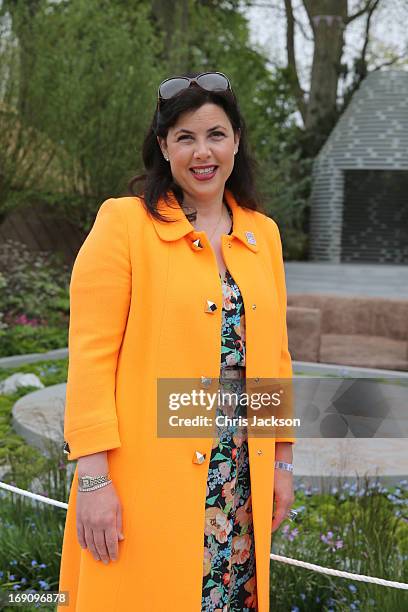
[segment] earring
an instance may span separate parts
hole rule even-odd
[[[239,150],[235,150],[234,153],[234,155],[236,155],[238,151]]]
[[[167,155],[168,154],[163,154],[166,161],[169,161],[169,159]]]

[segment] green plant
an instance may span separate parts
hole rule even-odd
[[[50,254],[46,252],[32,253],[24,244],[9,239],[0,244],[0,356],[38,352],[67,346],[68,338],[69,306],[69,284],[70,272],[68,266],[63,263],[59,254]]]
[[[6,607],[5,591],[27,592],[50,591],[58,591],[59,567],[65,517],[64,509],[36,502],[0,489],[0,609],[12,610],[16,607]],[[2,480],[21,488],[31,490],[34,482],[36,492],[61,501],[67,501],[71,482],[67,469],[68,465],[60,445],[50,442],[46,456],[26,444],[25,440],[13,431],[11,414],[12,408],[17,399],[34,389],[26,387],[20,388],[11,395],[0,395],[0,465],[2,469]],[[45,386],[66,382],[68,359],[61,360],[45,360],[14,368],[0,369],[0,381],[17,372],[37,374]],[[38,606],[24,606],[25,610],[32,611],[37,610]],[[41,609],[55,609],[55,605],[49,606],[41,603]]]
[[[10,103],[28,114],[27,121],[33,129],[45,139],[52,154],[46,184],[39,180],[29,182],[26,194],[17,189],[7,197],[17,206],[29,194],[42,197],[66,213],[68,219],[89,231],[97,208],[105,197],[122,192],[134,170],[140,151],[138,147],[150,114],[154,110],[155,98],[152,94],[161,75],[160,52],[162,48],[161,36],[155,29],[150,15],[151,7],[149,2],[126,3],[95,0],[73,0],[69,2],[50,3],[45,0],[37,0],[28,12],[25,2],[15,2],[12,11],[13,25],[18,26],[18,36],[11,37],[3,56],[6,63],[11,62],[13,46],[20,50],[20,70],[14,77],[20,85]],[[26,152],[35,167],[43,164],[44,152],[38,160],[33,149]],[[25,100],[18,99],[23,89]]]
[[[0,606],[2,590],[23,592],[58,591],[60,557],[66,513],[64,509],[28,499],[28,498],[2,491],[0,495],[1,502],[0,519]],[[46,461],[38,478],[41,484],[40,493],[54,499],[67,498],[69,485],[66,474],[66,462],[54,454]],[[18,484],[22,488],[31,488],[18,481]],[[41,609],[49,608],[41,603]]]
[[[274,553],[331,568],[403,582],[407,582],[408,532],[406,509],[408,502],[407,480],[401,480],[397,486],[384,487],[377,478],[371,481],[366,477],[359,477],[351,484],[339,478],[336,485],[329,487],[322,485],[322,493],[315,493],[312,489],[301,484],[297,490],[295,507],[300,513],[295,526],[285,524],[273,538],[273,549]],[[272,561],[271,580],[271,607],[299,612],[339,610],[383,610],[406,609],[408,601],[406,594],[398,589],[329,576],[276,561]]]
[[[63,263],[60,255],[44,252],[32,253],[25,244],[13,240],[7,239],[0,246],[0,265],[1,275],[0,312],[6,313],[6,322],[11,323],[20,315],[24,315],[27,319],[34,319],[34,325],[45,321],[49,324],[61,323],[62,315],[69,315],[69,300],[67,290],[69,279],[69,267]]]
[[[6,330],[0,330],[0,356],[6,356],[41,352],[66,347],[68,342],[68,328],[64,328],[41,326],[33,327],[17,325]]]

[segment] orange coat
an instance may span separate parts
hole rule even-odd
[[[95,560],[89,550],[82,550],[77,540],[75,511],[76,507],[77,468],[71,489],[63,543],[59,589],[69,591],[70,606],[57,608],[61,612],[121,612],[128,609],[143,612],[200,612],[203,570],[204,521],[207,473],[213,438],[159,438],[156,432],[156,378],[218,378],[220,367],[222,292],[215,256],[205,233],[195,230],[172,195],[176,209],[171,209],[161,199],[159,208],[177,221],[168,224],[152,219],[137,197],[110,198],[101,205],[93,226],[75,260],[70,284],[71,313],[69,333],[69,365],[66,398],[64,436],[70,447],[69,460],[108,449],[109,470],[122,505],[124,540],[119,542],[119,559],[106,565]],[[224,194],[233,214],[233,234],[221,236],[224,259],[244,298],[246,321],[246,377],[292,377],[286,325],[286,293],[280,236],[276,223],[267,216],[240,207],[227,189]],[[275,439],[248,437],[249,449],[259,612],[269,612],[270,551],[274,477]],[[196,450],[206,454],[206,461],[199,465],[191,460]],[[204,312],[207,298],[219,307],[214,313]],[[204,248],[198,250],[192,243],[199,237]],[[248,231],[254,234],[256,245],[245,236]],[[276,438],[291,441],[295,438]]]

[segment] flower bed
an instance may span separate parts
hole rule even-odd
[[[59,256],[46,253],[33,253],[23,244],[7,239],[0,247],[0,357],[51,350],[67,346],[69,318],[69,284],[70,272]]]
[[[373,481],[366,478],[359,478],[351,484],[340,479],[326,491],[320,493],[301,484],[297,487],[295,508],[299,513],[295,523],[286,522],[273,536],[273,553],[334,569],[401,582],[408,582],[408,481],[402,478],[396,486],[386,487],[377,479]],[[408,609],[408,597],[406,591],[378,585],[331,576],[272,560],[271,571],[271,610],[288,610],[292,612],[360,610],[397,610]]]

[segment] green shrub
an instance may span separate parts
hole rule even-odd
[[[66,347],[68,343],[68,328],[49,327],[43,326],[34,327],[21,325],[17,325],[4,330],[0,330],[0,357],[13,355],[17,355],[43,352]]]
[[[69,317],[69,288],[70,272],[68,266],[63,263],[59,254],[50,254],[46,252],[33,253],[22,243],[7,239],[0,246],[0,356],[40,352],[67,346]]]
[[[31,252],[24,243],[22,243],[9,239],[0,244],[0,269],[1,273],[0,284],[0,311],[6,314],[6,322],[10,323],[20,315],[34,320],[34,325],[45,321],[51,325],[65,320],[69,312],[69,295],[68,290],[70,273],[68,266],[64,264],[59,254],[51,254],[47,252]]]

